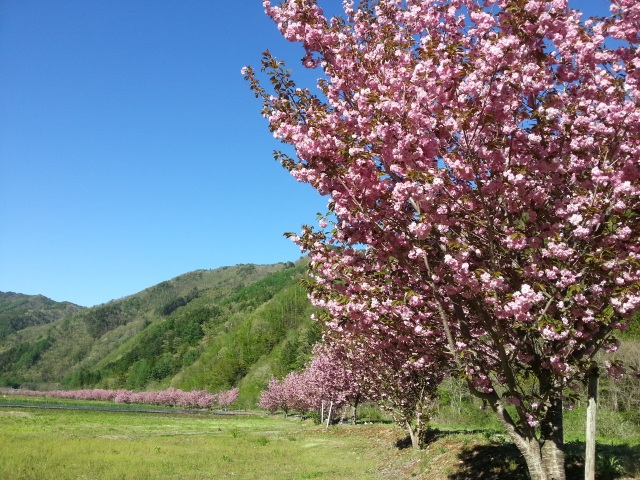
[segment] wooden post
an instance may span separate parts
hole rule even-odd
[[[329,410],[327,417],[327,421],[326,428],[328,429],[331,417],[332,407],[333,403],[331,400]]]
[[[593,366],[588,375],[588,401],[586,423],[586,442],[585,465],[585,480],[595,480],[596,446],[596,414],[598,398],[598,386],[599,372],[597,366]]]

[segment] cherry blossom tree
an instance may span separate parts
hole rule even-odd
[[[353,416],[355,422],[356,409],[364,396],[360,385],[356,380],[355,374],[346,362],[344,352],[339,344],[328,344],[318,343],[313,350],[312,357],[306,366],[302,374],[305,379],[305,386],[312,398],[310,405],[316,409],[321,408],[323,403],[336,409],[349,405],[353,407]]]
[[[215,395],[215,403],[222,408],[226,409],[236,401],[238,397],[239,393],[239,389],[237,387],[229,390],[222,391]]]
[[[375,402],[384,410],[390,414],[396,424],[407,431],[413,447],[419,449],[424,447],[430,419],[437,405],[436,394],[437,388],[447,372],[444,364],[433,362],[433,356],[426,355],[421,349],[420,336],[410,337],[397,341],[401,336],[390,335],[383,337],[360,334],[356,337],[345,332],[334,341],[341,343],[343,368],[350,373],[350,377],[363,397]],[[418,339],[413,346],[407,345],[406,341]]]
[[[260,407],[265,409],[272,413],[276,413],[277,411],[282,410],[286,418],[289,412],[289,408],[283,387],[282,382],[274,376],[272,376],[266,389],[261,392],[258,404]]]
[[[315,0],[287,0],[278,5],[263,3],[285,38],[305,46],[304,66],[323,69],[317,94],[297,86],[283,64],[266,51],[262,64],[274,90],[267,92],[250,66],[243,71],[256,95],[263,99],[263,112],[275,137],[295,148],[295,158],[279,151],[276,156],[295,178],[329,197],[329,213],[317,230],[308,226],[296,240],[310,254],[315,283],[310,294],[315,303],[328,308],[336,323],[333,329],[376,329],[397,336],[399,323],[444,339],[435,355],[445,353],[474,394],[488,403],[524,456],[533,480],[565,479],[561,407],[592,367],[598,350],[616,350],[615,331],[624,330],[640,303],[640,104],[640,6],[636,0],[612,0],[609,18],[585,20],[563,0],[396,0],[344,1],[344,15],[328,19]],[[370,281],[359,284],[363,271]]]
[[[272,377],[266,390],[262,390],[258,405],[268,410],[272,413],[282,410],[285,416],[294,411],[302,415],[306,414],[310,409],[314,408],[315,397],[313,390],[306,385],[306,378],[299,372],[291,372],[281,380]]]
[[[355,408],[362,397],[361,391],[351,372],[346,369],[337,353],[337,349],[321,344],[314,346],[313,356],[302,371],[291,372],[281,381],[272,377],[266,390],[262,391],[258,404],[273,413],[281,409],[286,416],[290,411],[295,411],[304,416],[310,412],[320,412],[324,404],[328,409],[330,404],[335,409],[351,404]]]

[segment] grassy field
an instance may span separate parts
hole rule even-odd
[[[408,445],[403,432],[389,424],[349,425],[333,426],[327,430],[309,421],[255,414],[213,415],[188,415],[173,413],[144,413],[51,409],[38,408],[38,402],[31,399],[34,408],[0,407],[0,479],[14,480],[111,479],[340,479],[390,479],[413,478],[433,480],[498,479],[526,480],[527,476],[519,454],[504,435],[487,426],[474,432],[450,425],[436,425],[428,449],[415,453]],[[640,438],[635,442],[600,446],[600,479],[640,478]],[[584,445],[578,439],[569,443],[569,479],[582,478],[580,458]]]
[[[288,420],[256,415],[216,416],[38,409],[4,409],[0,410],[0,478],[5,479],[205,479],[220,478],[265,479],[345,478],[362,479],[377,478],[377,460],[366,439],[356,435],[342,435],[336,429],[326,433],[319,427],[294,419]]]

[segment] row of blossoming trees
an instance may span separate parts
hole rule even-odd
[[[215,408],[226,409],[237,400],[239,389],[235,388],[213,394],[202,390],[192,391],[185,391],[173,388],[159,391],[138,392],[122,389],[115,390],[99,389],[86,389],[66,391],[62,390],[50,391],[10,390],[2,390],[2,394],[13,395],[58,398],[79,400],[112,401],[116,403],[153,405],[187,408],[214,409]]]
[[[411,359],[403,349],[386,349],[372,339],[360,338],[347,346],[343,337],[340,342],[334,341],[316,345],[311,359],[302,371],[290,373],[280,381],[273,376],[267,388],[261,393],[259,405],[273,413],[281,410],[286,415],[293,412],[303,415],[311,413],[327,413],[327,424],[329,424],[332,411],[348,406],[353,407],[353,420],[355,423],[357,406],[365,400],[377,403],[384,411],[388,412],[397,424],[406,429],[415,449],[423,446],[430,417],[436,405],[436,390],[444,375],[444,369],[433,370],[422,362]]]
[[[296,149],[294,158],[280,151],[275,155],[298,181],[308,183],[328,199],[328,213],[317,229],[306,227],[294,240],[311,255],[311,300],[330,313],[325,323],[340,344],[355,345],[355,356],[370,355],[430,374],[445,367],[465,380],[470,392],[488,404],[526,460],[532,480],[565,479],[562,403],[572,398],[581,383],[594,376],[597,352],[617,349],[615,333],[625,329],[640,305],[640,3],[636,0],[610,0],[608,17],[586,19],[565,0],[345,0],[343,14],[328,19],[315,0],[285,0],[276,5],[264,0],[265,9],[286,39],[305,47],[304,67],[322,69],[316,92],[297,86],[283,63],[265,51],[262,68],[269,80],[261,83],[259,73],[248,67],[242,72],[263,102],[262,113],[275,137]],[[372,362],[369,372],[372,376],[385,369]],[[621,365],[611,364],[609,370],[619,373]]]

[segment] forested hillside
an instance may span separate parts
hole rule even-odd
[[[80,310],[84,308],[69,302],[56,302],[48,298],[41,295],[26,295],[18,293],[8,292],[0,292],[0,342],[12,333],[16,332],[27,327],[47,324],[69,315]]]
[[[240,401],[252,403],[272,374],[281,375],[304,364],[319,334],[317,327],[310,319],[312,311],[301,282],[305,274],[305,261],[292,262],[273,265],[244,265],[192,272],[162,283],[131,296],[88,309],[66,307],[69,312],[48,323],[35,321],[15,327],[0,338],[0,385],[33,388],[74,388],[95,387],[145,389],[173,386],[185,389],[206,389],[213,392],[238,385],[242,387]],[[62,310],[64,305],[45,299],[42,309]],[[32,318],[40,318],[40,310],[36,308]]]

